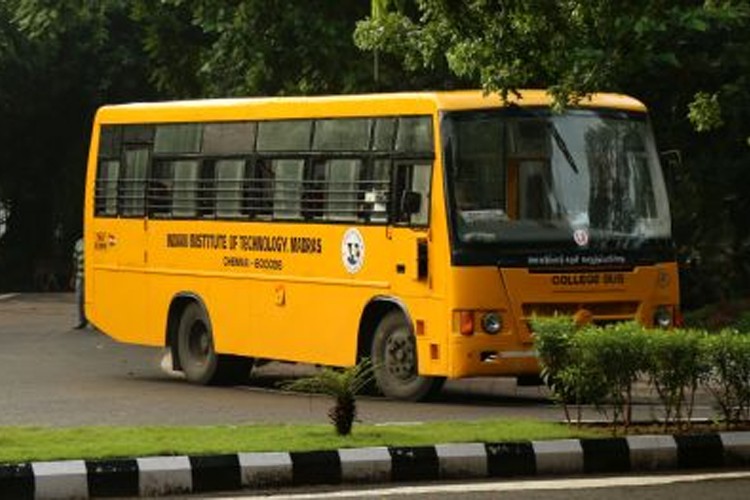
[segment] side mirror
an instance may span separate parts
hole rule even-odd
[[[422,198],[420,193],[412,191],[405,191],[402,195],[400,207],[400,211],[402,215],[411,215],[419,213],[421,208],[421,204]]]

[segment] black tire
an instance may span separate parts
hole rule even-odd
[[[413,401],[418,401],[426,399],[440,390],[445,379],[441,377],[418,376],[418,368],[416,342],[411,326],[403,314],[398,311],[392,311],[383,318],[378,325],[373,338],[371,353],[376,384],[381,392],[387,397],[394,399]]]
[[[251,358],[228,355],[220,355],[215,352],[211,325],[208,316],[203,307],[194,302],[184,309],[178,327],[177,352],[181,367],[188,382],[204,385],[223,385],[242,384],[248,380],[253,361]]]

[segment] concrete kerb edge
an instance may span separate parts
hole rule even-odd
[[[722,432],[718,433],[687,435],[651,435],[596,439],[572,439],[508,443],[461,443],[414,447],[370,447],[321,452],[282,452],[240,453],[209,457],[174,456],[111,460],[76,460],[0,465],[0,498],[35,499],[92,498],[98,496],[152,496],[257,488],[271,486],[298,486],[308,484],[375,483],[428,480],[484,478],[533,477],[625,472],[750,466],[750,432]],[[327,470],[323,479],[310,472],[322,459],[329,468],[339,466],[337,471]]]

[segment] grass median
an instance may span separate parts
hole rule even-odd
[[[542,440],[601,436],[604,431],[578,429],[562,424],[528,420],[480,420],[425,423],[416,424],[356,425],[352,434],[346,437],[337,436],[330,425],[269,425],[162,427],[95,427],[73,428],[0,427],[0,463],[17,463],[53,460],[212,454],[244,452],[332,450],[336,449],[375,446],[414,446],[458,442],[496,442]]]

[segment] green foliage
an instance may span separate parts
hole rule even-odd
[[[366,359],[352,367],[341,369],[325,368],[313,375],[282,384],[283,389],[305,392],[320,393],[333,397],[335,403],[328,413],[329,418],[333,424],[338,435],[345,436],[350,434],[357,413],[356,406],[356,396],[373,382],[373,370],[372,363]]]
[[[713,395],[727,426],[750,418],[750,336],[731,330],[725,330],[717,334],[707,337],[704,346],[707,362],[710,368],[706,374],[704,384]]]
[[[636,323],[620,323],[601,328],[593,326],[578,328],[571,317],[534,318],[531,322],[536,348],[539,353],[543,379],[552,390],[556,399],[562,403],[567,421],[572,421],[566,404],[573,403],[578,406],[578,421],[580,422],[580,408],[583,403],[591,404],[600,409],[609,404],[613,411],[612,421],[616,425],[621,421],[629,426],[631,419],[632,386],[645,366],[643,354],[647,338],[644,329]]]
[[[600,408],[607,399],[613,411],[612,421],[615,427],[622,421],[628,427],[632,418],[632,388],[645,366],[644,352],[647,339],[645,329],[635,322],[611,324],[603,328],[592,326],[587,327],[574,339],[573,349],[579,353],[574,360],[591,380],[584,381],[590,393],[592,387],[597,390],[592,394],[597,398],[590,401]]]
[[[147,62],[141,51],[137,25],[128,20],[126,2],[112,1],[9,0],[0,4],[0,111],[4,126],[0,127],[0,198],[3,204],[11,208],[6,235],[0,240],[0,289],[30,289],[35,270],[50,269],[64,273],[68,270],[72,243],[81,234],[84,179],[91,119],[97,106],[106,102],[152,98],[154,94],[146,84],[145,77]],[[57,286],[65,286],[62,278]]]
[[[610,0],[569,0],[558,2],[488,2],[484,1],[450,2],[443,0],[417,0],[420,15],[413,18],[400,11],[366,19],[358,24],[354,39],[363,50],[389,51],[402,57],[412,69],[417,63],[429,68],[444,57],[453,73],[480,83],[486,90],[499,91],[503,98],[520,87],[541,85],[548,88],[561,106],[577,100],[593,91],[621,86],[626,81],[641,78],[655,67],[682,68],[690,51],[685,42],[704,36],[708,37],[717,30],[742,26],[750,13],[745,3],[725,2],[718,4],[689,3],[676,6],[656,0],[621,3]]]
[[[689,110],[688,117],[698,131],[704,132],[717,129],[722,127],[724,123],[721,116],[721,107],[719,103],[718,94],[709,94],[705,92],[700,92],[695,95],[694,101],[689,104]]]
[[[545,317],[534,316],[530,322],[531,328],[534,333],[535,346],[540,358],[541,368],[541,376],[546,385],[551,389],[556,400],[562,404],[567,422],[571,421],[567,403],[581,401],[582,395],[575,389],[580,386],[577,380],[584,378],[584,374],[570,372],[571,360],[572,355],[571,346],[577,327],[572,317],[565,316]]]
[[[713,396],[727,425],[750,419],[750,335],[741,334],[734,330],[726,330],[713,336],[699,330],[648,330],[635,323],[620,323],[604,327],[586,326],[576,330],[572,318],[533,318],[532,323],[543,372],[557,400],[562,401],[567,420],[571,421],[567,403],[577,404],[579,423],[582,403],[591,404],[601,411],[612,408],[611,421],[615,430],[620,422],[631,425],[632,390],[635,383],[644,380],[656,391],[665,409],[665,426],[689,427],[689,420],[692,415],[696,389],[702,384]]]
[[[137,0],[131,3],[130,17],[142,28],[142,46],[148,57],[151,67],[149,78],[154,86],[172,98],[182,98],[199,97],[204,94],[204,83],[201,78],[201,70],[203,63],[203,58],[208,57],[215,36],[205,32],[195,21],[191,3],[171,0],[156,2],[144,0]]]
[[[592,437],[599,437],[601,433],[593,429],[571,429],[558,423],[529,420],[493,419],[489,420],[431,422],[418,425],[360,425],[356,434],[348,436],[332,436],[328,425],[242,425],[212,426],[44,428],[20,427],[0,427],[0,464],[72,459],[97,459],[125,457],[196,455],[249,452],[288,451],[320,451],[354,447],[434,445],[437,435],[442,443],[484,442],[489,443]]]
[[[553,386],[560,373],[570,364],[570,349],[571,343],[578,329],[572,317],[567,316],[541,317],[534,316],[530,322],[534,336],[536,349],[542,362],[542,376],[549,385]]]
[[[645,373],[660,399],[665,409],[665,426],[675,425],[679,427],[683,425],[689,426],[694,404],[695,393],[701,380],[705,377],[708,367],[703,348],[705,333],[693,330],[671,331],[653,330],[648,333],[648,339],[645,345]]]
[[[335,3],[324,0],[244,0],[198,1],[166,0],[155,4],[148,0],[138,0],[133,3],[133,13],[146,31],[146,49],[152,60],[154,82],[161,90],[177,96],[192,97],[332,93],[344,93],[358,90],[371,81],[371,63],[358,52],[351,39],[355,21],[367,15],[369,6],[362,2]]]
[[[582,405],[589,404],[598,409],[602,409],[609,389],[600,365],[587,349],[588,340],[592,338],[591,330],[584,330],[572,339],[569,348],[569,363],[559,373],[559,382],[552,390],[562,389],[565,393],[559,394],[558,399],[562,399],[574,404],[578,407],[577,420],[580,425],[582,415],[581,411]],[[569,411],[565,410],[566,418],[570,423],[570,416]]]

